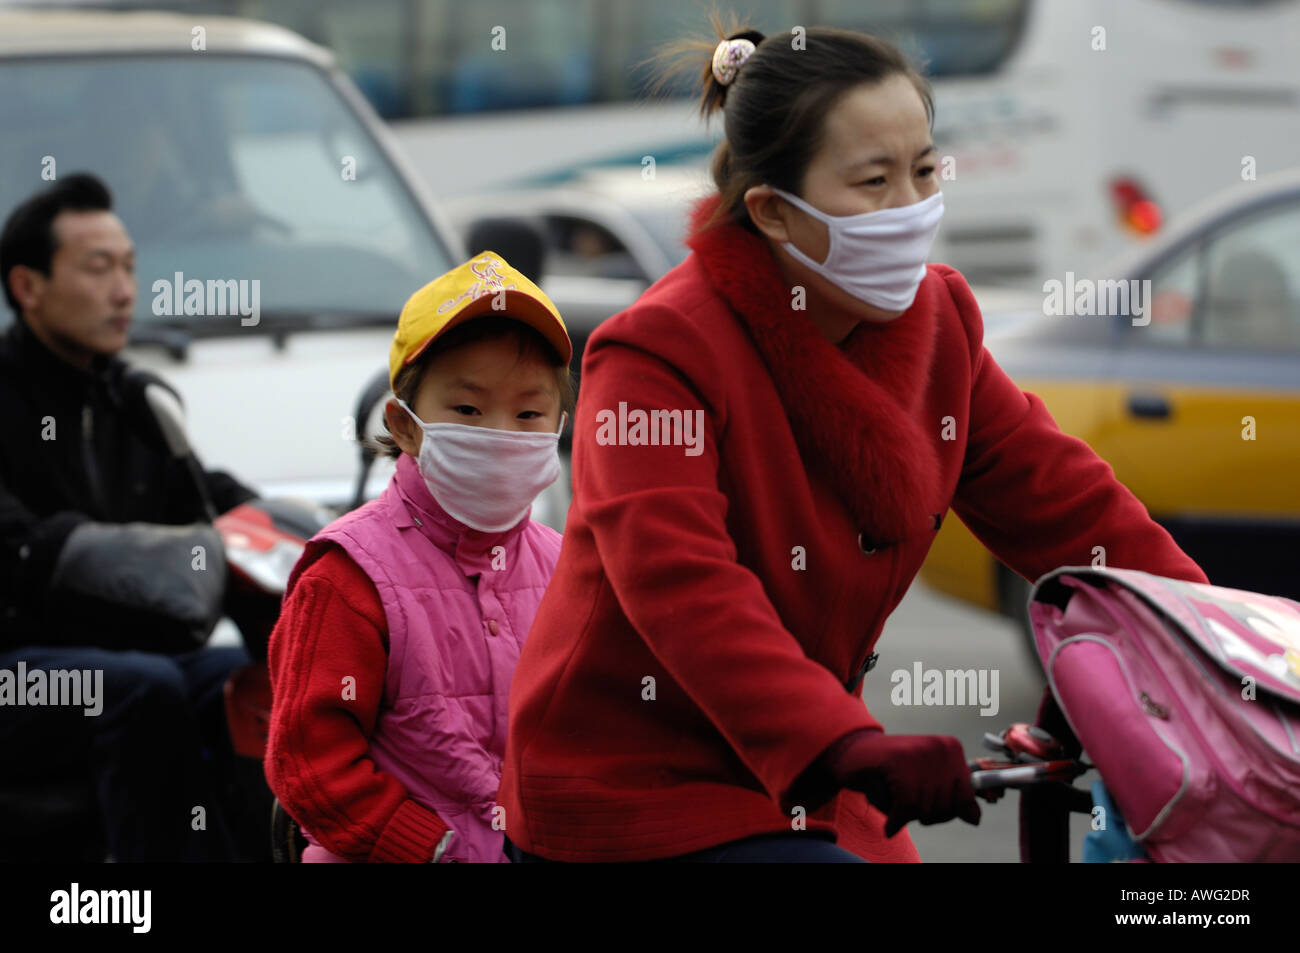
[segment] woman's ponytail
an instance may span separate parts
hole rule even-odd
[[[747,59],[764,39],[764,35],[756,30],[739,30],[723,38],[710,54],[709,61],[704,67],[701,83],[700,112],[706,117],[724,109],[727,93]]]
[[[730,83],[722,82],[713,68],[719,44],[734,40],[745,40],[757,47],[764,39],[762,32],[745,27],[733,13],[724,20],[722,15],[715,11],[710,16],[712,31],[716,38],[712,40],[688,38],[666,44],[648,61],[655,69],[655,77],[648,90],[647,96],[655,97],[674,85],[677,79],[685,75],[693,76],[697,92],[699,114],[706,119],[723,110]]]

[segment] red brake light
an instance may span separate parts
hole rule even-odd
[[[1160,209],[1155,203],[1149,200],[1143,200],[1134,204],[1128,211],[1127,218],[1130,225],[1136,230],[1144,234],[1154,233],[1160,227],[1162,220]]]
[[[1215,64],[1227,69],[1247,69],[1253,65],[1253,57],[1251,51],[1240,47],[1220,47],[1213,50]]]
[[[1131,231],[1139,235],[1150,235],[1160,228],[1163,218],[1160,208],[1133,178],[1116,178],[1111,181],[1110,190],[1117,215],[1124,226]]]

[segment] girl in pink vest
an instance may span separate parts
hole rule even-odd
[[[268,651],[274,700],[265,766],[270,787],[309,840],[303,861],[509,862],[502,850],[506,821],[496,799],[507,735],[508,695],[513,669],[559,555],[560,534],[528,518],[532,502],[561,472],[557,442],[575,398],[568,368],[572,347],[557,308],[538,287],[493,252],[484,252],[419,290],[403,308],[390,354],[390,378],[396,398],[387,402],[385,447],[397,460],[396,472],[383,495],[334,522],[312,539],[293,571]]]

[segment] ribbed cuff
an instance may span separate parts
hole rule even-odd
[[[437,846],[449,828],[438,815],[413,800],[409,799],[402,803],[390,819],[372,850],[369,858],[370,862],[387,863],[427,863],[432,859]]]

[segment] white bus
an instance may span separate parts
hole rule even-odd
[[[934,258],[951,263],[974,280],[1041,286],[1043,280],[1086,270],[1160,231],[1163,222],[1231,184],[1300,165],[1300,1],[1278,0],[1038,0],[1030,3],[982,5],[1023,8],[1021,36],[993,74],[936,79],[936,146],[950,161],[954,177],[942,185],[950,197]]]
[[[934,84],[937,106],[935,135],[948,202],[934,257],[960,268],[972,281],[1040,289],[1044,280],[1084,270],[1160,230],[1162,222],[1231,182],[1300,164],[1300,0],[718,0],[769,35],[800,25],[840,26],[876,33],[896,41],[926,68]],[[695,120],[690,99],[643,102],[649,72],[638,67],[662,42],[708,30],[701,0],[220,0],[117,0],[111,7],[165,7],[194,14],[221,13],[276,21],[330,48],[393,131],[436,197],[449,198],[511,185],[547,183],[585,165],[627,165],[629,175],[641,175],[643,157],[703,165],[719,131]]]

